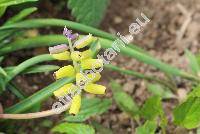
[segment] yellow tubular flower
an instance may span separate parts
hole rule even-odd
[[[103,60],[101,59],[87,59],[82,61],[81,60],[81,65],[82,69],[88,69],[99,68],[103,66]]]
[[[82,81],[86,82],[87,83],[95,82],[99,80],[100,80],[101,76],[100,73],[94,73],[86,75],[85,75],[81,73],[77,73],[76,76],[76,82],[79,83]]]
[[[80,61],[82,53],[81,55],[81,52],[77,51],[75,51],[71,53],[71,59],[74,61]]]
[[[83,51],[81,55],[81,60],[88,59],[90,58],[91,60],[92,56],[92,52],[89,48],[89,50]]]
[[[74,43],[74,46],[78,49],[82,48],[88,45],[93,41],[94,37],[93,38],[91,34],[88,35],[78,40]]]
[[[72,83],[68,83],[70,84],[67,84],[63,86],[57,90],[53,92],[56,97],[58,97],[65,96],[65,95],[70,93],[72,91],[76,90],[76,86]]]
[[[65,66],[59,69],[58,71],[54,72],[54,75],[56,79],[59,79],[65,77],[71,77],[75,76],[75,71],[73,67],[74,66],[69,65],[67,66]]]
[[[65,51],[64,52],[56,54],[51,54],[53,57],[54,58],[58,60],[69,60],[70,58],[70,53],[71,52]]]
[[[84,89],[85,91],[93,94],[105,94],[106,87],[101,85],[95,84],[89,83],[91,84],[87,84]]]
[[[79,111],[81,106],[81,95],[80,94],[76,94],[73,98],[71,104],[71,106],[69,110],[69,113],[72,114],[76,115]]]

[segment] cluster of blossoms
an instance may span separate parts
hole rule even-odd
[[[62,67],[54,73],[55,80],[60,79],[66,77],[72,77],[76,79],[76,83],[70,83],[63,86],[59,89],[54,92],[54,95],[59,98],[64,97],[70,101],[71,103],[70,110],[69,108],[69,113],[75,115],[79,112],[81,105],[81,94],[82,90],[83,90],[89,93],[96,94],[104,94],[106,89],[104,86],[98,84],[94,84],[101,78],[101,76],[99,72],[92,71],[95,69],[100,68],[103,66],[103,61],[100,59],[93,59],[93,53],[91,49],[89,48],[90,44],[95,40],[97,39],[90,34],[81,38],[80,38],[78,34],[72,34],[72,30],[68,30],[65,26],[63,33],[63,35],[67,38],[68,42],[68,46],[67,44],[63,44],[52,47],[49,48],[50,53],[53,57],[54,58],[58,60],[68,60],[73,62],[73,65],[69,65]]]

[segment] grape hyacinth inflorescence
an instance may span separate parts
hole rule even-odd
[[[92,55],[92,51],[90,48],[86,50],[85,50],[90,44],[96,40],[97,39],[90,34],[85,36],[81,38],[79,37],[78,33],[72,34],[72,30],[68,30],[65,26],[63,33],[63,35],[67,38],[68,42],[68,46],[67,44],[63,44],[52,47],[49,48],[49,51],[53,58],[57,59],[58,60],[65,60],[72,61],[74,65],[69,65],[62,67],[54,73],[54,77],[56,80],[59,79],[66,77],[75,77],[76,79],[76,83],[70,83],[63,86],[59,89],[54,92],[54,95],[59,98],[60,97],[64,96],[67,94],[71,95],[71,105],[69,111],[69,113],[75,115],[79,112],[81,105],[81,94],[82,90],[89,93],[96,94],[105,94],[106,87],[103,86],[98,84],[94,84],[99,80],[100,80],[101,76],[99,72],[87,73],[85,74],[84,72],[94,68],[99,68],[103,66],[103,61],[100,59],[93,59]],[[85,49],[82,51],[80,50]]]

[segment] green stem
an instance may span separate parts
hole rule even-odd
[[[134,76],[141,79],[145,79],[145,80],[157,82],[165,86],[166,86],[173,91],[174,89],[174,87],[170,84],[168,83],[164,80],[156,78],[156,77],[144,75],[144,74],[130,70],[128,70],[122,69],[116,66],[114,66],[110,64],[106,65],[105,64],[105,68],[115,71],[120,72],[120,73],[129,75]]]
[[[70,51],[71,55],[74,51],[74,49],[72,45],[71,39],[68,38],[68,40]],[[80,71],[78,63],[75,61],[73,61],[73,65],[77,73],[78,72]]]
[[[192,74],[186,73],[188,72],[183,72],[182,75],[183,77],[189,80],[198,82],[199,84],[200,82],[200,77],[198,77]]]

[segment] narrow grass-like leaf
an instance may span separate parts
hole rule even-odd
[[[5,5],[4,7],[0,7],[0,17],[2,17],[3,16],[5,12],[7,7]]]
[[[5,91],[6,83],[5,85],[5,80],[1,75],[0,78],[0,96],[2,92]]]
[[[5,108],[5,113],[20,113],[24,112],[28,110],[33,106],[47,99],[53,95],[53,92],[60,88],[62,86],[75,80],[73,79],[75,78],[64,78],[62,79],[61,79],[51,84],[37,92],[23,100],[16,104],[6,109]]]
[[[18,30],[14,29],[7,29],[5,30],[0,30],[0,48],[1,48],[7,43],[8,43],[13,35],[17,33],[14,33]]]
[[[83,99],[83,102],[82,103],[80,112],[75,116],[67,116],[64,120],[68,121],[69,122],[82,122],[86,120],[90,117],[92,116],[99,115],[107,111],[110,106],[111,106],[112,102],[110,99],[102,99],[96,98],[93,98],[89,99]]]
[[[48,72],[56,70],[57,70],[61,67],[54,65],[37,65],[32,67],[31,67],[27,69],[24,71],[23,70],[23,74],[28,74],[37,73]]]
[[[4,57],[2,55],[0,58],[0,64],[4,59]]]
[[[7,75],[6,71],[0,66],[0,76],[6,77]]]
[[[66,26],[68,28],[87,33],[90,33],[96,36],[102,37],[108,39],[113,40],[113,41],[117,39],[117,37],[111,34],[95,28],[78,23],[66,20],[58,19],[51,18],[53,19],[51,19],[42,18],[38,19],[32,19],[23,21],[13,24],[5,26],[0,27],[0,30],[3,30],[12,28],[16,29],[31,28],[41,28],[49,26],[58,26],[62,27]],[[148,53],[144,50],[135,45],[132,44],[128,44],[129,47],[136,50],[147,54]]]
[[[66,20],[58,19],[46,19],[42,18],[40,19],[32,19],[26,20],[16,23],[0,27],[0,30],[3,30],[13,28],[17,29],[16,28],[20,29],[25,28],[41,28],[49,26],[57,26],[62,27],[66,26],[67,28],[77,30],[83,32],[90,33],[98,36],[103,37],[110,39],[116,39],[116,37],[115,36],[105,32],[89,26],[75,22],[70,21]]]
[[[16,85],[15,85],[11,82],[7,84],[7,88],[16,96],[20,99],[18,100],[24,100],[26,97],[17,86],[16,88]],[[41,107],[41,103],[38,103],[34,105],[28,110],[25,112],[38,112],[39,111]]]
[[[22,74],[26,74],[39,73],[48,72],[56,70],[57,70],[61,67],[54,65],[37,65],[33,66],[24,70],[22,73]],[[7,67],[3,69],[9,74],[13,69],[15,69],[16,66],[10,66],[12,67]]]
[[[0,7],[5,7],[13,5],[15,5],[27,2],[32,2],[37,1],[39,0],[1,0],[0,3]]]
[[[118,44],[118,48],[120,49],[120,53],[121,53],[125,55],[135,58],[138,60],[143,62],[147,64],[154,65],[152,66],[156,67],[161,70],[167,73],[180,76],[182,72],[182,71],[176,68],[162,62],[150,56],[145,54],[146,53],[142,53],[138,51],[136,51],[133,49],[131,49],[127,47],[123,47],[123,44]],[[101,44],[102,48],[108,49],[106,48],[112,48],[113,42],[109,40],[101,38],[99,40]]]
[[[7,83],[9,81],[17,75],[22,72],[26,69],[32,66],[41,62],[54,60],[51,55],[47,54],[43,54],[43,55],[36,56],[23,62],[16,67],[10,72],[8,77],[6,79]]]
[[[7,89],[4,87],[6,87],[6,83],[5,80],[8,75],[2,67],[0,65],[0,94]]]
[[[165,81],[155,77],[142,74],[142,73],[137,72],[133,70],[129,70],[123,69],[119,67],[115,66],[111,64],[108,64],[104,66],[105,68],[111,70],[119,72],[119,73],[133,76],[137,78],[146,79],[144,80],[153,81],[159,83],[171,89],[173,89],[173,88],[170,84]]]
[[[105,68],[107,68],[107,69],[119,72],[123,74],[131,75],[137,77],[138,78],[152,80],[152,79],[147,76],[145,76],[145,75],[135,71],[131,70],[126,70],[119,67],[115,66],[111,64],[107,64],[106,66],[105,64]]]
[[[40,36],[32,38],[27,39],[19,40],[16,41],[6,45],[7,46],[1,49],[0,50],[0,55],[2,55],[18,50],[23,49],[39,47],[46,46],[50,46],[62,43],[67,43],[67,39],[63,36],[59,35],[55,36],[57,35],[49,35],[45,36]]]
[[[25,99],[25,95],[23,95],[23,93],[12,83],[8,83],[7,86],[8,89],[16,96],[21,100]]]
[[[16,15],[10,18],[9,19],[8,21],[3,24],[6,25],[14,23],[19,21],[23,19],[29,15],[37,10],[37,8],[35,7],[30,7],[32,8],[27,8],[21,11]]]
[[[33,38],[21,40],[14,42],[1,49],[0,50],[0,55],[1,55],[14,51],[26,48],[31,48],[41,46],[49,45],[53,45],[61,43],[66,43],[66,40],[64,36],[56,35],[50,35],[46,36],[41,36]],[[128,47],[120,47],[120,53],[137,59],[138,60],[143,62],[154,66],[161,70],[170,74],[181,76],[183,72],[180,70],[167,64],[163,63],[160,61],[143,53],[137,51]],[[100,43],[103,48],[108,49],[106,48],[111,48],[113,42],[109,40],[101,38],[99,38]],[[14,45],[16,44],[21,44],[19,45]]]
[[[140,61],[145,62],[143,63],[149,64],[165,72],[176,76],[180,76],[185,78],[197,81],[200,81],[200,79],[179,69],[175,67],[173,67],[154,58],[149,55],[146,54],[135,50],[128,47],[121,47],[119,45],[120,49],[120,53],[135,58]],[[26,48],[41,47],[39,46],[53,45],[62,43],[66,43],[66,41],[65,37],[58,35],[50,35],[46,36],[41,36],[28,39],[20,40],[10,44],[7,46],[1,49],[0,50],[0,55],[1,55],[14,51]],[[112,47],[112,43],[114,43],[110,40],[104,39],[103,38],[99,38],[99,40],[101,44],[102,47],[106,49]],[[40,45],[38,45],[38,43],[43,43]],[[20,45],[14,45],[16,44],[22,44]]]
[[[59,124],[52,129],[52,132],[55,133],[59,133],[74,134],[95,134],[95,131],[92,126],[87,125],[82,123],[63,123]]]

